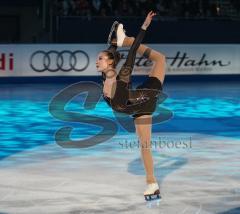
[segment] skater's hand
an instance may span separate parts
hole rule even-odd
[[[147,28],[150,24],[152,20],[152,18],[157,14],[155,12],[151,11],[150,11],[147,16],[142,26],[142,29],[146,30]]]

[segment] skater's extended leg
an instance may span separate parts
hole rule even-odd
[[[148,47],[148,46],[141,44],[140,45],[137,50],[137,53],[149,59],[154,62],[154,65],[149,75],[149,76],[158,78],[161,81],[162,85],[164,80],[165,74],[165,56],[161,53]],[[127,37],[127,35],[124,39],[122,47],[130,47],[134,43],[135,39],[134,37]]]
[[[127,57],[126,61],[122,67],[118,75],[119,76],[119,80],[121,80],[127,83],[131,82],[130,81],[131,74],[133,69],[136,56],[137,49],[138,49],[143,39],[145,34],[145,30],[141,29],[140,30],[140,31],[136,38],[132,44]]]

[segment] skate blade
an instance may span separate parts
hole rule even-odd
[[[145,195],[145,199],[146,201],[150,201],[159,200],[160,201],[161,200],[161,196],[158,194],[154,194],[156,195]]]
[[[107,43],[110,47],[112,39],[112,35],[116,28],[116,26],[120,23],[118,21],[114,21],[114,24],[113,22],[108,38]]]
[[[161,197],[160,195],[158,199],[157,195],[156,197],[153,198],[153,196],[150,200],[146,200],[146,197],[145,199],[147,203],[146,205],[148,208],[159,207],[161,201]]]

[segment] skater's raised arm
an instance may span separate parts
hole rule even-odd
[[[150,11],[147,16],[141,28],[144,30],[146,30],[150,24],[152,20],[152,18],[157,14],[155,12],[151,11]]]

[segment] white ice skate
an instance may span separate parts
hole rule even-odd
[[[107,44],[109,45],[114,44],[118,46],[118,47],[122,47],[125,36],[126,38],[125,30],[123,28],[123,24],[120,23],[116,21],[114,21],[114,23],[112,25],[111,29],[109,33]],[[113,43],[114,37],[117,40]]]
[[[148,184],[147,188],[144,193],[145,199],[147,201],[149,201],[159,199],[161,198],[160,193],[160,192],[159,188],[158,183],[151,183],[153,184]]]
[[[126,36],[125,31],[123,28],[123,24],[119,24],[117,27],[116,33],[117,45],[118,47],[122,47],[123,43],[124,40]]]

